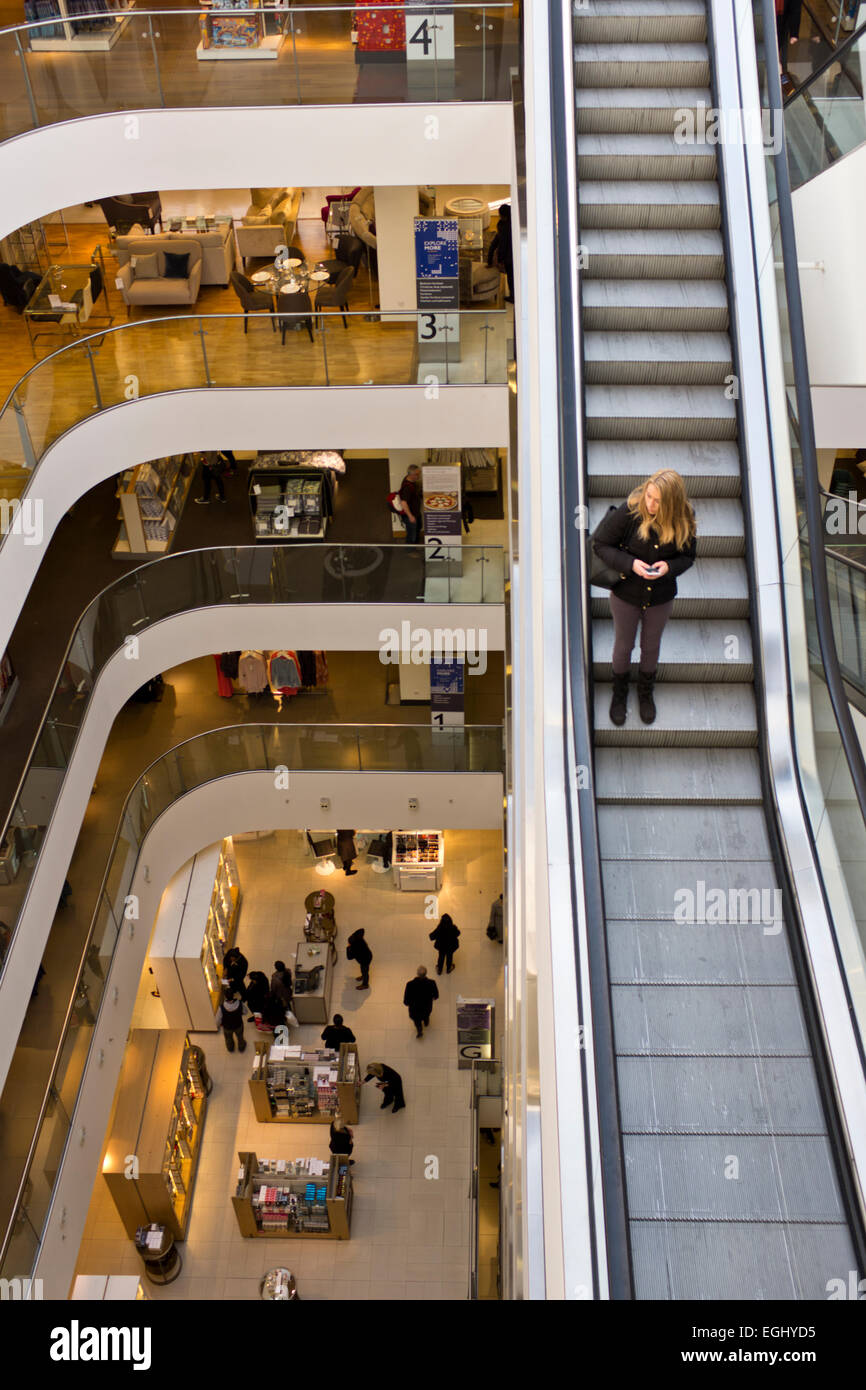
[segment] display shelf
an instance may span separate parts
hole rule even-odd
[[[120,530],[111,554],[117,558],[136,558],[164,554],[170,549],[179,519],[189,494],[195,473],[193,458],[186,453],[140,465],[126,473],[118,490]]]
[[[76,25],[92,26],[101,16],[90,15],[85,12],[77,14],[70,10],[67,0],[54,0],[56,15],[34,12],[31,17],[27,5],[25,11],[29,18],[45,20],[44,28],[59,31],[50,35],[40,35],[40,30],[32,30],[29,42],[30,50],[36,52],[94,51],[109,51],[118,40],[129,22],[134,8],[134,0],[117,8],[117,13],[99,28],[90,28],[76,33]]]
[[[357,1122],[360,1102],[360,1066],[356,1044],[342,1044],[339,1050],[305,1048],[301,1045],[280,1045],[259,1041],[255,1045],[255,1053],[249,1085],[256,1118],[259,1123],[329,1123],[338,1112],[348,1123]]]
[[[207,1106],[205,1087],[187,1034],[183,1030],[143,1031],[131,1032],[118,1085],[118,1099],[110,1136],[103,1162],[103,1175],[127,1234],[133,1239],[140,1225],[155,1222],[166,1226],[177,1241],[185,1238]]]
[[[327,944],[303,941],[298,943],[296,951],[293,1010],[300,1023],[327,1023],[331,1013],[330,1002],[333,968],[331,951]]]
[[[258,1159],[255,1153],[242,1151],[238,1153],[239,1167],[232,1202],[241,1235],[247,1238],[260,1237],[290,1239],[349,1239],[353,1196],[351,1168],[343,1156],[335,1156],[329,1161],[312,1158],[278,1159]]]
[[[429,830],[415,831],[399,830],[394,833],[393,867],[399,888],[403,891],[438,891],[442,886],[444,866],[444,835],[443,831]]]
[[[147,964],[156,985],[167,1025],[208,1032],[215,1028],[215,1013],[221,997],[222,963],[225,953],[234,943],[241,902],[241,893],[233,845],[231,837],[195,855],[170,881],[160,902]]]
[[[276,60],[286,36],[277,19],[277,32],[268,34],[267,13],[258,0],[243,0],[239,3],[224,0],[200,14],[199,23],[201,39],[196,51],[196,59],[205,61],[240,60]]]
[[[330,498],[332,489],[329,482],[327,495],[322,469],[287,465],[280,468],[267,465],[250,470],[249,495],[255,541],[297,541],[306,542],[324,539],[332,509]]]

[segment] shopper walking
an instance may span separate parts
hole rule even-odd
[[[243,1052],[246,1048],[246,1042],[243,1031],[244,1025],[244,1006],[240,994],[230,987],[225,987],[223,997],[217,1011],[217,1027],[222,1029],[227,1050],[232,1053],[235,1049],[235,1040],[237,1040],[238,1051]]]
[[[237,946],[233,946],[225,954],[223,960],[223,979],[231,982],[232,986],[240,992],[245,994],[245,980],[248,968],[248,961]]]
[[[511,207],[507,203],[500,206],[496,231],[490,243],[487,261],[488,266],[496,265],[506,274],[508,293],[505,299],[505,303],[514,303],[513,251],[512,238]]]
[[[354,838],[355,831],[348,829],[337,829],[337,852],[342,864],[346,876],[352,876],[358,872],[352,865],[357,856],[357,851]]]
[[[631,492],[625,502],[609,511],[594,533],[594,551],[605,564],[623,576],[610,592],[610,603],[615,635],[612,659],[613,673],[613,695],[609,713],[612,724],[622,727],[626,718],[632,652],[639,627],[641,644],[638,683],[639,711],[641,721],[649,725],[657,718],[653,692],[663,631],[670,616],[677,591],[677,578],[693,565],[696,552],[696,523],[680,474],[670,469],[658,471]]]
[[[399,1073],[392,1068],[381,1062],[369,1062],[367,1066],[363,1085],[375,1078],[377,1087],[383,1092],[383,1099],[380,1109],[384,1109],[391,1105],[393,1114],[406,1106],[403,1090],[402,1079]]]
[[[786,74],[788,66],[788,45],[795,46],[798,41],[802,10],[802,0],[775,0],[778,48],[782,72]]]
[[[194,500],[199,504],[206,504],[210,503],[210,497],[212,484],[216,485],[219,501],[224,503],[226,501],[224,484],[222,475],[223,471],[222,464],[205,453],[202,457],[201,471],[202,477],[202,495]]]
[[[341,1042],[356,1042],[355,1035],[344,1023],[343,1017],[340,1013],[335,1013],[332,1024],[327,1025],[320,1036],[328,1049],[339,1049]]]
[[[416,1037],[423,1038],[423,1027],[429,1025],[433,1002],[439,997],[438,988],[435,982],[427,977],[426,967],[422,965],[417,968],[416,976],[406,983],[403,1001],[416,1028]]]
[[[345,1156],[349,1159],[349,1163],[354,1167],[354,1160],[348,1157],[353,1153],[354,1142],[353,1131],[347,1126],[342,1118],[335,1118],[330,1124],[330,1140],[329,1145],[330,1153],[334,1156]]]
[[[271,977],[270,984],[271,991],[282,1006],[284,1011],[291,1009],[293,998],[293,984],[291,972],[282,960],[275,960],[274,965],[274,971]]]
[[[436,973],[441,976],[443,964],[447,967],[447,973],[454,971],[453,956],[459,945],[460,931],[448,913],[442,915],[438,924],[429,937],[436,947],[438,954]]]
[[[419,544],[422,518],[421,468],[417,465],[411,465],[402,481],[398,496],[403,504],[404,522],[406,533],[406,543],[410,545]]]
[[[369,988],[369,974],[370,966],[373,956],[365,937],[365,930],[362,928],[357,930],[349,936],[346,949],[347,959],[356,961],[362,973],[357,979],[357,990],[365,990]]]
[[[261,1014],[256,1026],[263,1032],[274,1032],[278,1027],[285,1028],[294,1016],[291,1012],[273,990],[268,989],[262,1007]]]

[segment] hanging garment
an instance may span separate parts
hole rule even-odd
[[[224,672],[222,668],[222,658],[215,654],[214,659],[217,671],[218,696],[228,698],[232,697],[234,692],[232,681]]]
[[[244,690],[249,694],[259,694],[268,688],[268,674],[263,652],[254,650],[248,650],[241,653],[238,668],[238,680]]]
[[[296,653],[299,665],[302,685],[308,688],[315,687],[317,683],[316,678],[316,666],[315,653],[312,651],[300,651]]]
[[[241,653],[238,651],[233,652],[223,652],[219,659],[222,672],[231,680],[236,680],[238,677],[238,670]]]
[[[296,653],[287,651],[277,651],[271,653],[268,665],[269,683],[273,694],[296,694],[302,683]]]
[[[322,651],[317,651],[314,653],[316,662],[316,685],[323,687],[327,685],[329,676],[326,652]]]

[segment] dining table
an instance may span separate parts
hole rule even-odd
[[[279,312],[279,299],[281,295],[289,295],[307,292],[313,298],[319,285],[328,283],[331,278],[331,272],[323,267],[324,263],[311,264],[296,258],[290,258],[278,265],[274,265],[253,273],[250,279],[255,288],[271,295],[275,312]],[[291,327],[301,327],[300,321]]]

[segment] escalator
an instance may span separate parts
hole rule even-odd
[[[723,191],[714,146],[675,138],[687,111],[700,129],[701,108],[715,106],[705,0],[580,0],[573,14],[578,203],[582,254],[581,305],[586,486],[590,527],[658,467],[681,472],[698,519],[698,559],[678,583],[678,597],[662,645],[653,726],[638,719],[633,669],[627,722],[619,729],[610,724],[612,626],[605,592],[591,591],[595,784],[614,1057],[632,1284],[637,1299],[826,1299],[829,1280],[862,1266],[862,1233],[808,984],[789,883],[761,755],[761,662],[755,658],[750,524],[742,504],[741,420],[727,385],[734,377]]]

